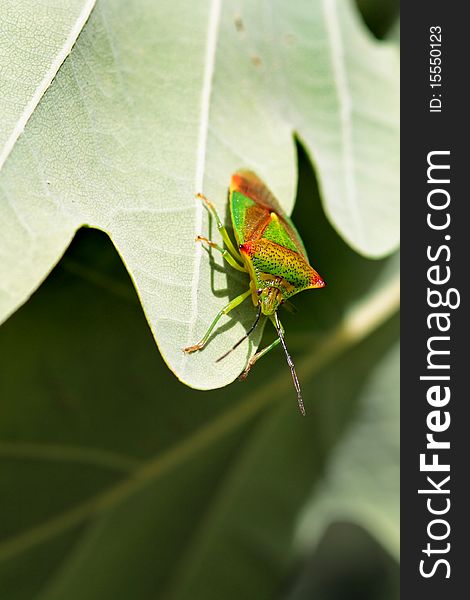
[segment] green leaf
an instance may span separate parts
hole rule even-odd
[[[2,34],[0,40],[0,169],[32,113],[74,44],[93,7],[95,0],[63,0],[59,7],[46,2],[18,2],[14,0],[2,0],[0,22]]]
[[[327,475],[321,486],[315,489],[310,503],[299,523],[297,544],[304,548],[316,544],[328,525],[335,521],[349,521],[360,524],[375,536],[395,558],[399,557],[399,365],[399,349],[397,344],[374,370],[360,400],[359,411],[349,431],[329,459]]]
[[[256,336],[248,347],[243,345],[221,364],[214,361],[244,334],[254,315],[249,301],[222,324],[223,335],[216,335],[203,352],[188,356],[180,349],[198,341],[220,308],[247,287],[247,279],[220,269],[218,256],[214,267],[203,248],[193,242],[196,234],[207,233],[208,217],[193,193],[203,190],[225,215],[226,192],[231,173],[242,166],[252,168],[267,182],[288,212],[292,209],[296,180],[295,131],[316,163],[325,209],[335,227],[354,248],[369,256],[382,256],[395,248],[398,238],[398,132],[397,48],[373,40],[347,1],[261,3],[215,0],[193,3],[177,0],[163,2],[100,0],[73,50],[39,104],[3,168],[0,179],[0,313],[4,319],[32,293],[56,263],[78,228],[84,224],[108,232],[130,273],[163,358],[181,381],[201,389],[220,387],[236,379],[259,340]],[[313,264],[329,282],[336,276],[319,263]]]
[[[337,272],[345,271],[344,280],[332,284],[336,291],[335,304],[324,300],[315,311],[298,311],[288,335],[303,387],[308,415],[305,419],[298,412],[290,375],[281,351],[259,365],[246,382],[210,392],[191,391],[172,376],[157,353],[129,281],[108,239],[94,231],[81,231],[57,269],[31,300],[0,330],[0,479],[2,483],[0,513],[9,517],[0,521],[0,596],[13,600],[83,600],[145,600],[153,598],[204,600],[272,597],[290,575],[292,538],[299,512],[321,474],[332,446],[340,439],[355,408],[357,393],[369,371],[397,335],[397,322],[386,323],[398,306],[394,275],[388,275],[373,294],[348,312],[350,283],[360,281],[361,294],[369,290],[387,265],[368,261],[353,254],[325,224],[324,238],[317,248],[319,254],[331,252]],[[321,339],[315,334],[303,337],[317,318],[328,323]],[[345,313],[342,318],[327,316],[332,309]]]
[[[282,595],[283,600],[310,600],[318,598],[335,598],[340,599],[361,598],[361,600],[397,600],[400,596],[400,565],[377,541],[370,533],[359,525],[348,522],[335,522],[329,526],[317,547],[307,556],[303,557],[299,568],[289,585],[289,591]]]

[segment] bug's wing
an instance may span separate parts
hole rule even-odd
[[[231,215],[235,236],[239,245],[261,239],[264,231],[271,220],[270,213],[268,209],[258,204],[254,199],[235,189],[231,186],[229,194]]]
[[[253,172],[246,170],[241,170],[232,175],[230,190],[235,190],[252,199],[266,210],[275,212],[280,215],[285,215],[277,200],[261,179]]]
[[[263,237],[301,254],[308,260],[307,254],[302,241],[293,223],[280,206],[277,200],[263,182],[253,173],[249,171],[238,171],[232,177],[229,191],[230,205],[234,230],[239,244],[256,241]]]

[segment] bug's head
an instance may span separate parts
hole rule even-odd
[[[262,314],[269,316],[273,315],[276,311],[283,300],[282,292],[276,287],[269,286],[258,291],[259,302],[260,302]]]

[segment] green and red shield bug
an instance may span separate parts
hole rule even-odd
[[[284,212],[276,199],[266,186],[254,173],[247,171],[238,171],[232,176],[229,191],[229,200],[232,223],[237,245],[233,243],[218,215],[214,206],[204,195],[198,194],[215,221],[225,244],[225,248],[199,235],[196,240],[205,243],[221,252],[223,257],[232,267],[249,275],[250,281],[249,289],[235,298],[218,313],[200,342],[183,350],[188,353],[200,350],[205,346],[213,330],[220,318],[228,313],[250,296],[257,311],[254,323],[244,336],[226,353],[218,359],[220,361],[243,342],[253,331],[258,323],[262,314],[269,318],[277,331],[278,338],[271,344],[254,355],[249,361],[240,378],[245,378],[254,363],[280,343],[284,350],[297,394],[297,399],[301,413],[305,416],[305,411],[300,386],[293,363],[286,346],[283,328],[278,316],[278,308],[293,296],[304,290],[324,287],[326,284],[316,271],[310,266],[304,245],[292,221]]]

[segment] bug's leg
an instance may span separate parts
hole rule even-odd
[[[208,200],[202,193],[195,194],[199,199],[203,201],[206,208],[214,218],[216,222],[217,227],[230,253],[234,259],[242,261],[241,256],[239,252],[235,247],[228,233],[226,228],[223,224],[217,212],[215,207],[210,200]]]
[[[239,377],[239,379],[246,379],[251,369],[256,362],[265,355],[272,350],[278,345],[279,345],[281,341],[279,336],[275,341],[268,346],[251,357],[245,369]],[[275,321],[271,315],[270,320],[276,328]],[[284,329],[280,323],[282,334],[284,334]]]
[[[227,314],[236,307],[240,304],[247,298],[251,295],[251,288],[246,291],[235,298],[230,302],[222,309],[221,309],[212,322],[202,339],[195,345],[184,348],[183,351],[187,353],[191,353],[202,349],[206,344],[214,328],[221,317]]]
[[[229,252],[216,243],[210,240],[203,236],[196,236],[196,241],[208,244],[208,246],[217,250],[221,253],[223,257],[231,266],[237,270],[242,272],[246,272],[246,268],[239,264]]]
[[[249,360],[245,369],[239,377],[239,379],[245,379],[248,375],[251,369],[256,362],[265,355],[273,349],[280,343],[280,339],[278,337],[274,342],[262,350],[253,355]]]
[[[230,349],[223,355],[216,360],[216,362],[219,362],[228,356],[232,352],[246,339],[250,336],[255,329],[259,321],[261,314],[262,308],[261,310],[261,305],[259,302],[257,314],[254,322],[250,328],[245,335],[234,344],[231,349]]]

